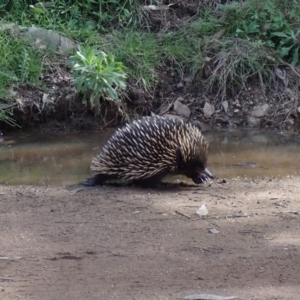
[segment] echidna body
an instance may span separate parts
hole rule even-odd
[[[84,185],[92,185],[101,184],[108,180],[122,179],[145,185],[155,185],[165,176],[170,173],[183,174],[190,178],[196,183],[201,183],[214,176],[206,169],[208,147],[208,143],[196,125],[173,118],[166,118],[158,116],[150,116],[136,120],[117,130],[100,151],[98,155],[93,158],[90,169],[95,171],[95,175],[84,183]]]

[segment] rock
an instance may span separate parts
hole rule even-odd
[[[181,96],[180,96],[174,101],[179,101],[184,102],[184,98]]]
[[[192,78],[190,77],[186,77],[182,80],[186,83],[188,83],[192,82]]]
[[[65,37],[60,35],[54,31],[48,30],[42,28],[34,27],[29,27],[27,33],[30,37],[34,39],[34,45],[42,49],[46,48],[54,50],[58,50],[60,54],[66,54],[71,50],[77,49],[78,45],[79,44],[77,44],[71,40]]]
[[[248,116],[247,119],[247,125],[252,126],[260,126],[261,120],[258,118],[250,116]]]
[[[213,106],[207,102],[205,102],[205,104],[203,108],[203,112],[205,117],[211,117],[214,113],[215,111],[214,106]]]
[[[229,104],[228,106],[228,101],[223,101],[221,104],[223,108],[225,113],[227,114],[228,108]]]
[[[205,62],[209,62],[213,59],[210,57],[205,57],[204,60]]]
[[[239,109],[235,109],[234,112],[234,113],[238,113],[240,110]]]
[[[191,112],[190,108],[186,105],[181,103],[180,101],[176,100],[173,105],[173,111],[180,116],[181,116],[185,118],[189,118],[191,114]]]
[[[300,107],[297,107],[297,111],[300,115]]]
[[[275,69],[275,73],[278,78],[284,81],[286,80],[286,71],[284,69],[276,68]]]
[[[177,88],[181,88],[184,87],[184,84],[181,82],[177,84]]]
[[[295,122],[294,121],[292,118],[288,118],[286,121],[287,124],[290,125],[294,125]]]
[[[199,209],[198,209],[196,213],[200,216],[206,216],[208,214],[208,210],[204,202]]]
[[[253,108],[251,115],[253,117],[261,117],[265,116],[265,115],[269,109],[270,105],[266,103],[262,105],[258,105],[254,107]]]
[[[243,118],[239,117],[234,117],[236,118],[232,118],[231,121],[232,124],[241,125],[243,122]]]

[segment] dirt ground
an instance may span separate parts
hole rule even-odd
[[[240,299],[281,299],[300,299],[300,203],[299,199],[300,189],[298,178],[267,178],[259,180],[230,180],[226,183],[216,180],[212,183],[199,187],[182,187],[160,190],[148,190],[131,187],[104,187],[88,188],[41,186],[0,186],[0,245],[0,299],[56,299],[136,299],[143,300],[182,299],[188,295],[205,293],[223,296],[236,296]],[[208,210],[208,215],[204,217],[197,216],[196,211],[204,202]]]

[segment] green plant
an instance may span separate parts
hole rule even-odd
[[[264,2],[257,0],[250,0],[244,3],[238,3],[234,2],[228,5],[221,6],[222,11],[223,13],[222,20],[226,25],[227,36],[235,32],[235,37],[246,38],[252,41],[259,39],[272,48],[284,59],[291,62],[292,65],[298,64],[299,58],[299,52],[300,40],[299,35],[300,31],[293,29],[299,27],[300,23],[300,19],[299,15],[300,9],[300,5],[286,2],[287,1],[269,0]]]
[[[154,34],[145,32],[124,30],[125,31],[114,31],[109,35],[105,35],[100,41],[98,38],[98,45],[104,52],[109,53],[115,56],[116,60],[121,61],[125,64],[127,68],[126,70],[129,88],[133,88],[133,90],[141,89],[145,92],[151,93],[158,79],[158,76],[156,68],[160,63],[160,58],[159,49],[156,38]]]
[[[8,89],[13,85],[17,85],[24,82],[29,82],[32,84],[39,84],[39,77],[43,69],[42,59],[46,55],[37,49],[33,48],[31,44],[24,39],[24,37],[16,36],[12,36],[8,30],[7,32],[2,32],[0,39],[0,71],[0,97],[5,98],[9,94]]]
[[[3,103],[2,105],[0,102],[0,121],[3,122],[4,122],[11,126],[16,126],[20,127],[15,121],[12,117],[13,115],[13,108],[15,105]]]
[[[84,48],[80,48],[75,55],[70,58],[70,61],[73,73],[73,81],[77,88],[77,92],[83,93],[84,97],[83,103],[87,104],[87,97],[89,100],[91,107],[100,106],[100,98],[106,100],[119,101],[119,97],[118,92],[121,90],[126,88],[126,84],[125,79],[126,79],[125,66],[120,62],[115,61],[115,59],[113,55],[97,50],[93,47],[88,47]]]
[[[10,0],[4,0],[6,1],[2,6],[0,3],[0,14],[7,19],[20,23],[24,25],[34,24],[47,29],[60,30],[70,30],[70,28],[74,30],[93,29],[104,32],[108,32],[112,27],[117,28],[126,27],[137,24],[140,6],[135,0],[87,0],[83,1],[75,0],[52,0],[44,2],[25,0],[14,1]]]
[[[279,32],[274,32],[273,31],[272,36],[279,37],[280,39],[279,44],[277,47],[277,51],[279,54],[281,58],[291,57],[291,63],[292,65],[296,65],[298,63],[299,59],[300,38],[300,30],[297,30],[295,33],[292,29],[289,33]]]
[[[220,5],[220,7],[222,14],[220,18],[221,23],[224,23],[227,34],[236,34],[236,37],[249,37],[249,35],[253,35],[268,36],[270,30],[273,31],[284,31],[290,29],[290,25],[288,21],[288,16],[284,14],[282,10],[279,8],[279,4],[273,0],[264,1],[256,0],[249,0],[243,3],[235,2],[225,5]]]

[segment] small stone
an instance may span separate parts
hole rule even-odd
[[[205,104],[203,108],[203,112],[205,117],[211,117],[214,113],[215,111],[214,106],[213,106],[207,102],[205,102]]]
[[[253,117],[261,117],[265,116],[265,115],[269,109],[269,104],[265,103],[266,104],[255,106],[253,109],[251,115]]]
[[[243,118],[235,117],[231,119],[231,123],[234,124],[239,125],[243,123]]]
[[[235,109],[234,112],[234,113],[238,113],[240,110],[239,109]]]
[[[228,108],[229,104],[228,106],[228,101],[223,101],[221,104],[223,108],[225,113],[227,114]]]
[[[182,80],[187,83],[188,83],[192,82],[192,78],[190,77],[186,77]]]
[[[170,118],[177,119],[184,121],[186,121],[186,119],[181,116],[176,115],[172,114],[170,114],[166,113],[166,114],[161,115],[166,118]]]
[[[285,70],[277,68],[275,68],[275,73],[277,77],[284,81],[286,78],[286,74]]]
[[[204,202],[199,209],[198,209],[196,213],[200,216],[206,216],[208,214],[208,210]]]
[[[300,107],[297,107],[297,111],[300,115]]]
[[[191,114],[191,112],[190,108],[186,105],[181,103],[180,101],[176,100],[173,105],[173,111],[180,116],[181,116],[185,118],[189,118]]]
[[[218,229],[212,228],[208,230],[210,234],[211,233],[214,234],[219,233],[219,231],[217,230]]]
[[[184,84],[181,82],[177,84],[177,88],[181,88],[184,87]]]
[[[180,101],[183,102],[184,100],[185,99],[181,96],[179,96],[176,100],[176,101]]]
[[[258,118],[250,116],[248,116],[247,119],[247,125],[252,126],[259,126],[261,122],[262,121]]]

